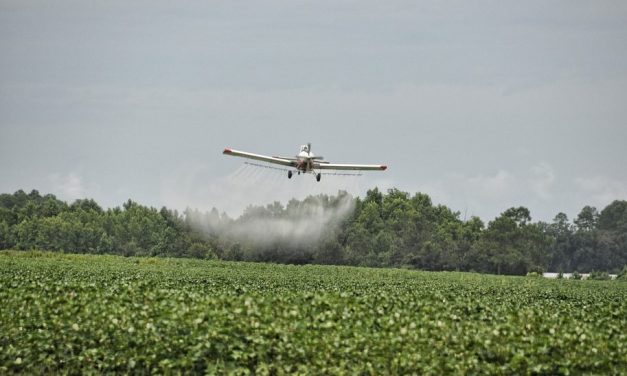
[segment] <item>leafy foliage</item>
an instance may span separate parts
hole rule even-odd
[[[129,200],[120,207],[103,210],[94,200],[84,199],[68,204],[51,195],[41,195],[34,190],[28,194],[23,191],[0,195],[0,249],[36,250],[132,256],[155,256],[274,262],[296,264],[327,264],[378,267],[407,267],[426,270],[473,271],[486,273],[525,275],[530,272],[540,273],[547,270],[564,272],[619,271],[627,264],[627,201],[615,201],[599,213],[596,208],[585,206],[572,224],[564,213],[559,213],[552,223],[533,222],[529,210],[524,207],[510,208],[486,224],[479,218],[460,219],[460,214],[443,205],[434,205],[429,196],[423,193],[410,194],[393,188],[384,193],[375,188],[368,191],[364,198],[354,198],[343,191],[334,196],[310,196],[301,201],[291,200],[285,206],[277,202],[264,206],[251,206],[236,220],[215,209],[206,213],[188,209],[181,213],[163,208],[149,208]]]
[[[380,374],[619,374],[627,372],[627,285],[613,282],[581,283],[565,280],[491,276],[463,273],[430,273],[397,269],[380,269],[306,265],[297,266],[158,258],[139,258],[8,251],[0,254],[0,373],[40,374],[59,373],[244,373],[267,374],[300,373],[336,374],[343,373]]]
[[[594,271],[589,274],[588,279],[593,280],[610,280],[611,278],[607,272],[600,272]]]

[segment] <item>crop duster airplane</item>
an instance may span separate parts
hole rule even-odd
[[[382,171],[387,169],[387,166],[383,165],[351,164],[336,164],[324,161],[322,156],[315,156],[311,151],[311,142],[306,145],[302,145],[299,154],[294,157],[267,156],[225,148],[222,154],[252,159],[293,168],[298,174],[311,173],[315,175],[317,181],[321,180],[321,170],[377,170]],[[293,175],[293,171],[289,168],[287,175],[290,180]]]

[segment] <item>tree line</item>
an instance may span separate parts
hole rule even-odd
[[[302,264],[311,263],[381,267],[408,267],[427,270],[452,270],[521,275],[531,272],[553,271],[558,272],[619,272],[627,263],[627,201],[616,200],[600,211],[590,206],[585,206],[572,222],[562,213],[558,213],[552,222],[532,221],[529,210],[524,207],[509,208],[486,224],[479,218],[461,219],[460,214],[443,205],[435,205],[426,193],[411,194],[395,189],[382,192],[375,188],[368,191],[365,197],[353,197],[342,190],[335,196],[320,195],[289,201],[285,206],[278,202],[265,206],[249,206],[240,217],[234,219],[216,209],[204,213],[188,208],[183,213],[163,207],[159,210],[129,200],[120,207],[104,209],[91,199],[80,199],[68,204],[50,194],[42,195],[37,191],[0,194],[0,249],[37,250],[134,256],[152,256],[214,258],[229,260],[274,262]]]

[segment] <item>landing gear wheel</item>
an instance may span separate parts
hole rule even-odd
[[[291,178],[293,174],[292,171],[288,171],[288,179],[292,179]]]
[[[321,173],[318,173],[316,176],[316,181],[319,182],[321,178]]]

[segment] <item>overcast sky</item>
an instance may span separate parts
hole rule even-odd
[[[615,199],[627,199],[627,1],[318,1],[0,1],[0,192],[11,193],[18,189],[53,193],[65,200],[89,197],[108,207],[120,205],[129,198],[146,205],[207,210],[214,206],[235,216],[248,204],[262,204],[344,189],[358,195],[375,186],[429,194],[435,203],[445,204],[466,216],[477,215],[487,221],[511,206],[528,206],[534,220],[550,220],[561,210],[573,218],[585,204],[602,208]],[[294,155],[305,142],[312,142],[314,152],[335,163],[386,163],[390,169],[357,177],[325,176],[319,184],[310,176],[287,179],[283,171],[261,170],[221,154],[224,147],[274,155]]]

